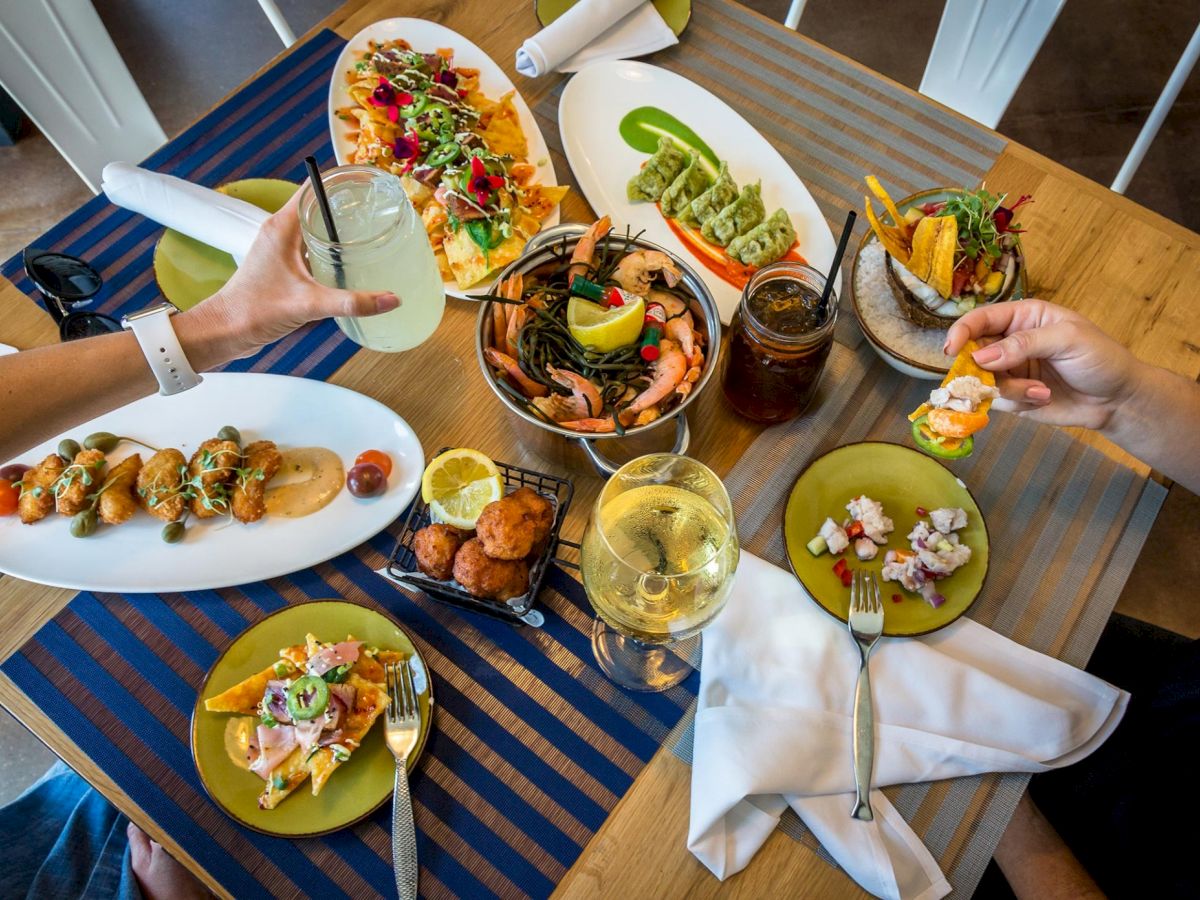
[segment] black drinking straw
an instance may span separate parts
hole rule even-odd
[[[819,305],[822,310],[826,310],[834,276],[838,273],[844,254],[856,220],[856,212],[852,210],[848,212],[843,231],[836,249]]]
[[[339,240],[331,208],[323,184],[318,166],[314,157],[310,155],[304,161],[307,168],[311,184],[326,227],[328,239],[334,244],[338,244]],[[335,276],[336,287],[344,289],[346,285],[345,275],[339,250],[332,249],[331,253]]]

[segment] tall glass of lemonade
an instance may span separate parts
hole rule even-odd
[[[360,318],[339,317],[335,320],[346,335],[362,346],[377,351],[396,352],[412,349],[431,336],[442,319],[445,303],[443,282],[420,216],[416,213],[396,175],[370,166],[346,166],[328,170],[321,176],[334,219],[338,241],[331,240],[311,184],[304,184],[298,212],[312,274],[322,284],[354,290],[390,291],[400,299],[400,306],[386,313]]]
[[[696,460],[672,454],[654,454],[637,458],[622,466],[600,492],[582,542],[581,565],[585,590],[598,617],[593,630],[593,651],[600,666],[613,681],[632,690],[662,691],[678,683],[692,671],[678,643],[696,636],[722,609],[728,598],[740,553],[731,502],[722,483],[713,472]]]

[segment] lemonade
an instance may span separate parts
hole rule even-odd
[[[310,184],[305,186],[300,206],[301,224],[313,276],[322,284],[354,290],[391,291],[402,301],[399,307],[385,314],[357,318],[341,317],[334,319],[346,335],[364,347],[389,353],[413,349],[431,336],[442,319],[445,303],[443,282],[423,225],[395,175],[368,166],[347,166],[327,171],[322,178],[334,219],[339,242],[331,242]]]

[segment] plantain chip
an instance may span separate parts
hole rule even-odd
[[[906,226],[906,220],[900,213],[894,202],[875,176],[867,175],[865,180],[872,193],[882,202],[886,210],[891,217],[894,224],[909,236]]]
[[[943,298],[948,298],[952,295],[955,261],[955,257],[958,247],[958,226],[955,216],[934,217],[939,224],[933,251],[933,257],[929,276],[927,282],[938,291]]]
[[[933,268],[937,243],[941,228],[939,217],[926,216],[918,222],[912,234],[912,249],[910,261],[906,266],[915,277],[924,282],[929,282]]]
[[[873,209],[870,199],[864,195],[864,207],[866,216],[873,230],[881,244],[888,253],[902,264],[907,266],[910,256],[910,250],[905,232],[900,229],[885,225],[878,219]]]

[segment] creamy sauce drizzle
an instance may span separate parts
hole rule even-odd
[[[283,461],[278,473],[265,493],[264,500],[268,515],[291,518],[303,517],[316,512],[328,505],[345,485],[345,473],[340,458],[330,450],[320,447],[282,449]]]

